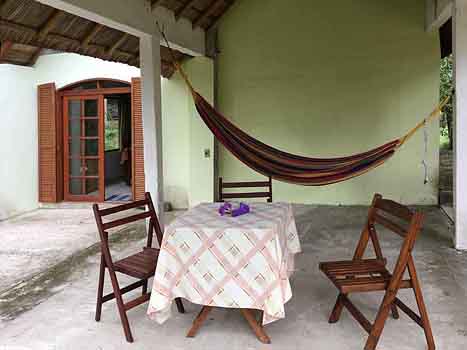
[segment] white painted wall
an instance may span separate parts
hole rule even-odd
[[[0,65],[0,104],[1,108],[0,129],[0,220],[30,210],[37,208],[37,176],[32,176],[37,173],[37,132],[36,103],[37,97],[34,82],[34,69],[27,67],[22,67],[7,65]]]
[[[119,63],[110,62],[90,57],[67,53],[58,54],[44,55],[39,58],[34,68],[35,80],[37,85],[51,82],[55,82],[57,89],[69,84],[80,80],[96,78],[109,78],[122,80],[130,82],[132,77],[140,77],[140,69]]]
[[[0,220],[25,211],[32,210],[38,207],[37,124],[37,85],[52,82],[59,88],[79,80],[97,78],[109,78],[130,81],[132,77],[140,77],[140,70],[126,65],[74,54],[65,53],[40,56],[34,68],[26,68],[9,65],[0,65],[0,101],[3,113],[0,133]],[[212,153],[212,137],[207,130],[200,126],[201,120],[189,121],[197,117],[193,111],[193,105],[183,82],[175,75],[171,80],[161,78],[162,94],[163,168],[165,181],[164,185],[165,201],[170,201],[175,208],[185,208],[204,200],[212,200],[213,194],[212,181],[212,159],[202,159],[203,149],[208,147]],[[199,58],[191,66],[196,80],[209,95],[212,93],[212,73],[204,74],[210,71],[211,63],[206,59]],[[198,160],[190,163],[191,154]]]
[[[142,117],[144,145],[144,162],[145,184],[145,191],[150,193],[160,220],[162,225],[164,225],[164,188],[162,142],[162,132],[161,79],[161,70],[160,41],[158,37],[152,36],[145,36],[140,38],[140,55],[142,79]]]

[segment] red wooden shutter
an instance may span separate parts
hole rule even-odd
[[[57,168],[59,164],[57,154],[57,124],[56,101],[56,91],[54,82],[38,86],[38,125],[39,181],[39,202],[58,202]]]
[[[132,179],[133,199],[136,200],[144,199],[145,187],[144,160],[144,147],[143,132],[142,109],[142,103],[141,78],[133,78],[132,81],[131,95],[132,103]]]

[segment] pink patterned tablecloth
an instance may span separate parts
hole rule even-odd
[[[222,216],[218,214],[219,202],[200,205],[180,216],[166,228],[156,270],[148,311],[150,317],[160,323],[164,322],[171,316],[171,305],[174,298],[181,297],[197,304],[219,307],[258,309],[264,311],[263,325],[285,317],[284,305],[292,296],[289,278],[294,269],[294,254],[299,253],[301,249],[291,205],[287,203],[250,203],[251,213],[238,217]]]

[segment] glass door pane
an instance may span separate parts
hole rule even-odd
[[[66,123],[65,130],[67,141],[65,152],[65,158],[67,171],[65,175],[67,178],[65,182],[68,185],[66,189],[67,199],[74,200],[90,200],[97,201],[103,199],[103,165],[102,134],[101,126],[102,110],[100,106],[102,99],[99,97],[89,97],[81,96],[79,97],[70,97],[65,99],[65,113],[64,118]]]
[[[70,178],[69,185],[69,194],[78,195],[82,194],[82,181],[79,177],[81,176],[81,106],[81,100],[77,100],[69,100],[68,105],[68,125],[69,147],[70,160],[69,163],[69,174]]]

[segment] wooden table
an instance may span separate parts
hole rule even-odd
[[[187,335],[193,338],[213,307],[219,307],[239,309],[260,341],[268,344],[270,340],[262,326],[285,317],[285,304],[292,296],[289,278],[294,268],[294,255],[301,250],[291,205],[287,203],[253,203],[249,214],[238,217],[222,216],[218,214],[219,203],[210,203],[197,206],[179,217],[166,228],[159,257],[148,311],[148,315],[160,323],[164,322],[170,317],[172,300],[179,297],[203,306]],[[259,310],[259,322],[255,317],[253,310]]]

